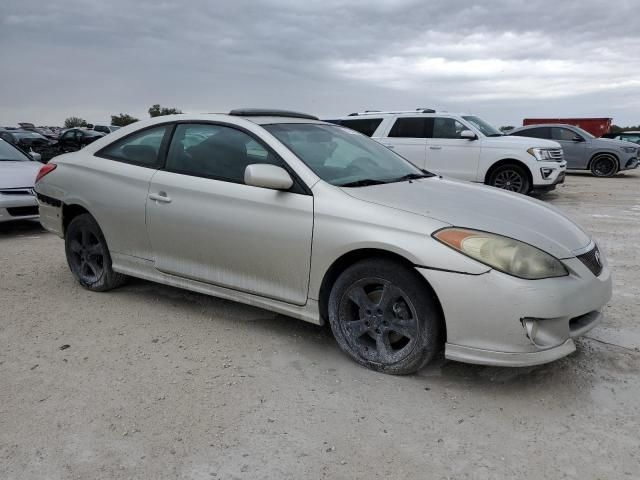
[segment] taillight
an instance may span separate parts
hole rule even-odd
[[[46,175],[53,171],[57,166],[58,165],[49,163],[42,166],[39,171],[36,177],[35,182],[36,183],[42,178]]]

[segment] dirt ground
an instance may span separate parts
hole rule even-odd
[[[606,309],[607,321],[580,340],[576,354],[545,366],[512,369],[475,366],[441,360],[411,377],[393,377],[365,370],[343,356],[326,329],[257,309],[138,280],[110,293],[89,293],[74,282],[66,266],[62,241],[30,222],[0,226],[0,478],[5,480],[50,479],[508,479],[525,478],[640,479],[640,263],[640,170],[610,179],[595,179],[587,175],[570,175],[565,185],[544,197],[592,232],[609,259],[615,280],[614,296]]]

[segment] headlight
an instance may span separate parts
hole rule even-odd
[[[486,232],[454,227],[442,229],[434,233],[433,237],[442,243],[456,250],[461,253],[504,273],[524,279],[539,279],[564,276],[568,275],[568,271],[558,259],[539,249],[523,242],[499,235]]]
[[[625,153],[636,153],[637,149],[637,147],[633,147],[623,146],[622,149]]]
[[[530,148],[526,151],[537,159],[536,160],[540,161],[555,160],[551,155],[551,150],[556,150],[558,149],[540,148]]]

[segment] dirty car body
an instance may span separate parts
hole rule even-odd
[[[93,275],[89,248],[68,242],[75,218],[82,216],[99,226],[110,255],[101,258],[118,275],[129,275],[258,306],[318,324],[329,321],[341,347],[360,364],[392,373],[410,373],[426,362],[431,353],[402,365],[403,355],[413,356],[415,349],[441,342],[449,359],[480,364],[514,366],[541,364],[565,356],[575,349],[573,338],[588,331],[602,319],[601,309],[611,296],[611,277],[605,258],[592,238],[560,212],[536,200],[508,192],[430,175],[359,133],[306,116],[279,112],[242,111],[229,115],[210,114],[165,116],[122,128],[76,152],[57,157],[36,187],[43,227],[67,239],[67,255]],[[378,277],[380,289],[367,286]]]

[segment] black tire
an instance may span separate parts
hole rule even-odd
[[[491,173],[488,184],[494,187],[499,188],[518,193],[524,194],[528,194],[531,189],[531,183],[527,171],[519,165],[510,163],[499,166]]]
[[[442,347],[441,337],[443,321],[437,301],[434,294],[417,272],[393,260],[377,258],[360,261],[349,267],[338,277],[330,293],[328,311],[331,328],[340,348],[358,363],[368,368],[385,373],[401,375],[414,373],[427,364]]]
[[[95,219],[89,214],[82,214],[72,219],[65,232],[65,249],[68,265],[74,277],[84,288],[94,291],[106,291],[122,285],[126,280],[126,276],[112,270],[112,262],[106,241]]]
[[[618,161],[614,155],[604,153],[606,154],[599,154],[594,157],[591,162],[590,169],[593,175],[597,177],[610,177],[614,175],[618,172],[619,168]]]

